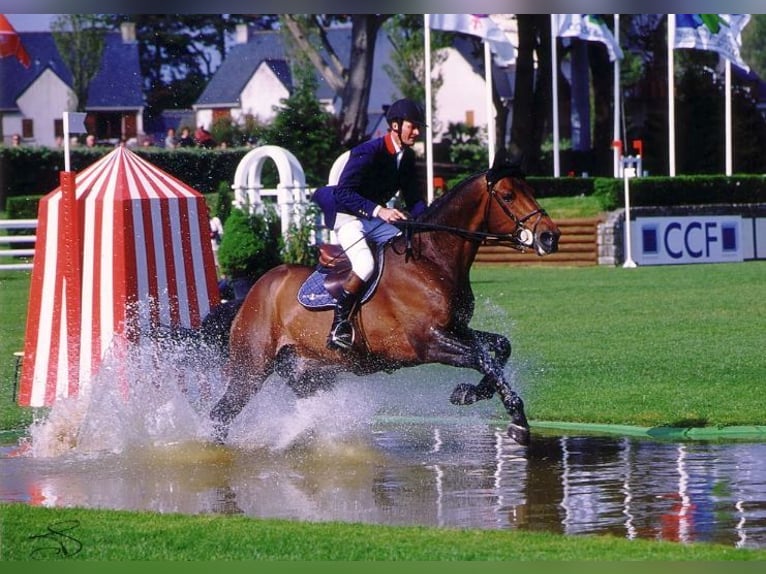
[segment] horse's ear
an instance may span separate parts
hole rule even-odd
[[[512,142],[510,151],[504,147],[499,147],[494,157],[492,166],[489,171],[488,176],[489,180],[495,182],[507,176],[518,177],[523,178],[525,175],[522,166],[522,153],[518,146]]]

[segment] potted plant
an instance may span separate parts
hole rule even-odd
[[[265,209],[263,213],[251,213],[240,208],[234,208],[224,224],[224,231],[218,253],[219,264],[223,275],[232,283],[236,300],[243,299],[254,282],[265,272],[281,263],[281,241],[279,221],[272,209]]]

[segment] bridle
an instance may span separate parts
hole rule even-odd
[[[547,215],[547,211],[540,207],[521,217],[516,216],[508,207],[508,202],[501,198],[498,194],[495,185],[501,178],[492,180],[487,173],[487,187],[490,198],[495,200],[505,215],[514,222],[515,228],[513,232],[506,234],[486,234],[484,241],[491,242],[502,245],[507,245],[523,252],[534,244],[534,239],[537,234],[537,228],[542,218]],[[491,202],[487,202],[484,222],[488,222]],[[531,229],[525,225],[527,221],[536,217]]]
[[[538,208],[523,216],[519,217],[510,210],[506,201],[499,196],[495,186],[503,177],[491,177],[491,171],[486,174],[487,189],[490,199],[486,204],[484,219],[485,227],[489,219],[492,200],[496,201],[505,215],[514,222],[515,228],[512,232],[503,234],[493,233],[486,231],[474,231],[462,228],[409,220],[399,221],[394,224],[405,232],[407,239],[407,251],[411,253],[411,238],[414,233],[429,231],[441,231],[453,234],[470,241],[508,246],[523,252],[533,246],[539,223],[547,213],[543,208]],[[531,218],[536,218],[531,228],[525,225]]]

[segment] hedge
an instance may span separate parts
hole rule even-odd
[[[657,206],[713,204],[766,204],[766,176],[754,174],[730,175],[682,175],[674,177],[638,177],[630,181],[631,204],[635,206]],[[217,193],[222,184],[231,185],[237,166],[250,148],[233,148],[221,150],[208,150],[195,148],[168,150],[157,148],[142,148],[133,150],[140,156],[203,194]],[[63,169],[63,151],[44,147],[16,148],[0,147],[0,211],[6,209],[7,198],[19,196],[41,196],[58,187],[59,171]],[[527,178],[539,197],[597,196],[606,212],[622,206],[624,195],[624,182],[618,178],[542,177],[536,176]],[[93,163],[112,150],[105,148],[78,148],[70,152],[71,169],[76,172]],[[439,164],[434,173],[443,177],[450,187],[466,176],[458,166]],[[276,186],[276,169],[268,162],[264,167],[263,184],[267,187]]]

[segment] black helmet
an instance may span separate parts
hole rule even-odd
[[[424,113],[421,106],[417,103],[407,98],[395,101],[388,109],[386,113],[386,118],[389,125],[396,121],[401,121],[406,120],[421,127],[425,125]]]

